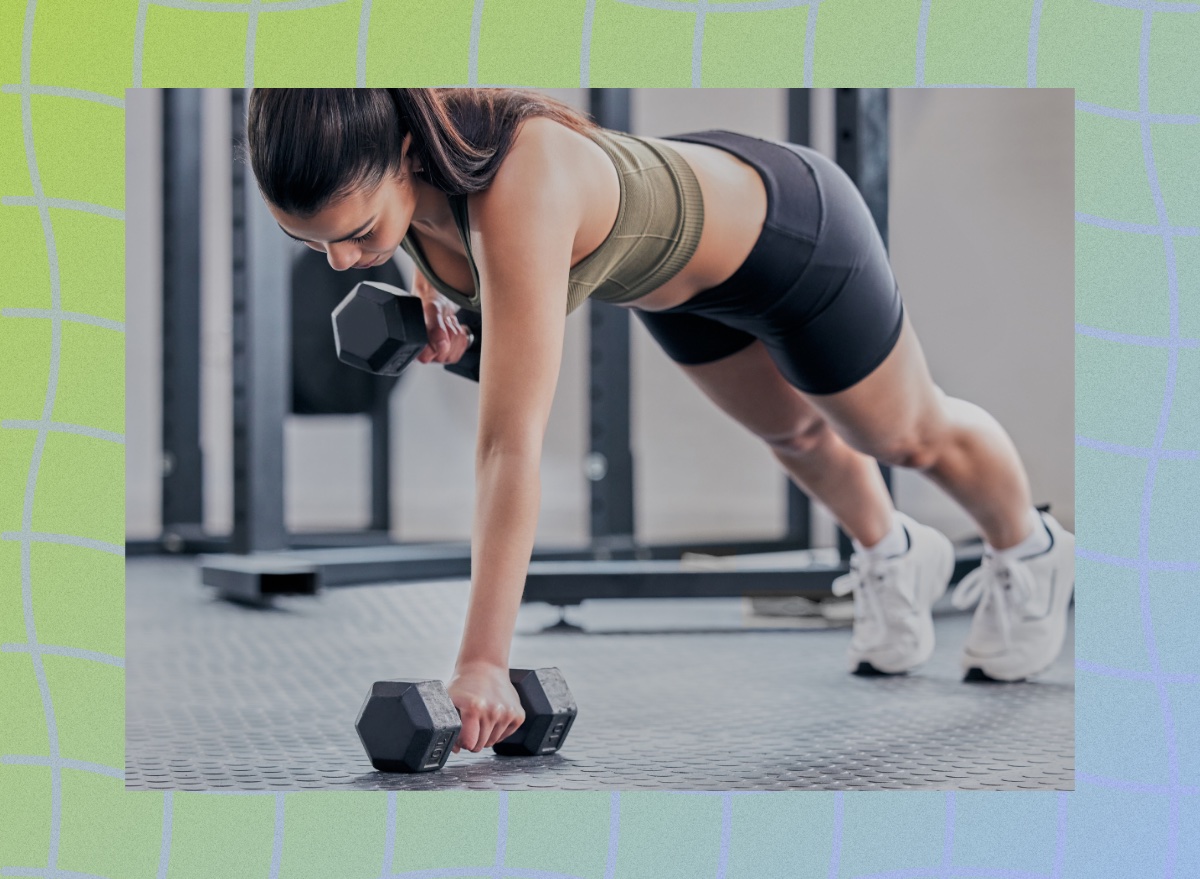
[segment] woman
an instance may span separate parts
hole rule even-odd
[[[830,509],[855,544],[851,573],[834,584],[838,594],[854,594],[856,611],[848,665],[859,673],[905,673],[930,657],[934,638],[930,607],[946,590],[954,563],[948,538],[895,510],[875,461],[920,470],[961,504],[977,523],[986,541],[983,563],[955,590],[956,605],[978,604],[962,657],[967,676],[1016,681],[1047,668],[1062,648],[1073,578],[1073,536],[1032,506],[1026,474],[1009,437],[992,417],[975,405],[947,397],[932,381],[868,209],[849,178],[831,161],[804,147],[720,131],[659,139],[608,132],[569,107],[533,92],[503,89],[255,90],[249,102],[247,154],[264,198],[285,233],[326,254],[334,269],[370,268],[404,247],[419,267],[414,292],[423,300],[430,341],[420,362],[455,363],[469,345],[456,308],[480,310],[486,331],[482,352],[470,603],[450,693],[463,718],[459,746],[477,752],[513,732],[524,718],[507,673],[509,649],[539,515],[541,446],[560,367],[565,318],[589,297],[633,308],[662,348],[715,403],[766,443],[795,483]]]

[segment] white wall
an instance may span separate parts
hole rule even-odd
[[[970,400],[992,413],[1011,435],[1029,472],[1034,502],[1049,502],[1061,522],[1074,528],[1074,260],[1074,145],[1073,92],[1068,89],[1001,89],[915,90],[893,90],[892,159],[889,205],[890,248],[895,274],[935,378],[948,394]],[[924,478],[900,471],[895,487],[900,506],[955,533],[971,532],[971,522]]]
[[[1050,501],[1065,523],[1073,524],[1073,104],[1070,90],[971,90],[893,90],[890,246],[895,272],[936,379],[948,393],[971,400],[992,412],[1012,435],[1029,469],[1036,501]],[[634,319],[633,325],[633,420],[639,536],[652,542],[677,538],[772,536],[782,531],[786,505],[782,473],[765,449],[692,387]],[[158,92],[144,89],[127,95],[127,525],[131,538],[158,533],[158,323],[159,317]],[[472,467],[477,387],[439,369],[414,367],[393,396],[396,534],[404,539],[463,539],[469,535],[473,489]],[[229,350],[228,115],[222,90],[205,95],[204,229],[203,406],[208,529],[225,532],[231,521]],[[365,418],[291,418],[287,427],[288,523],[295,529],[357,528],[368,521],[368,430]],[[583,308],[568,320],[563,366],[546,441],[539,540],[554,543],[586,540],[588,487],[581,468],[586,448],[587,311]],[[786,133],[784,91],[766,90],[639,90],[634,97],[634,132],[653,135],[724,126],[772,138]],[[900,472],[895,485],[901,507],[957,536],[970,532],[970,523],[957,507],[918,475]],[[815,90],[814,145],[828,153],[832,147],[829,90]],[[548,90],[556,97],[582,108],[584,90]],[[818,531],[828,541],[833,531],[826,521]]]

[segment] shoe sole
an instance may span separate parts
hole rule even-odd
[[[963,682],[980,683],[988,683],[999,684],[1023,682],[1026,678],[1007,679],[1003,679],[990,676],[980,667],[972,666],[966,672],[963,678]]]
[[[858,662],[857,666],[852,670],[852,674],[863,677],[885,677],[898,676],[907,674],[907,670],[894,672],[885,671],[878,668],[867,661],[863,660]]]
[[[1049,669],[1053,664],[1058,654],[1061,650],[1062,642],[1051,661],[1042,667],[1018,677],[999,677],[991,675],[979,666],[970,666],[966,671],[963,678],[963,682],[982,683],[1018,683],[1023,682]]]

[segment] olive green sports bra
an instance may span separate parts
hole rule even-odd
[[[635,300],[664,284],[685,266],[697,248],[703,224],[703,202],[699,184],[689,165],[676,151],[660,144],[652,144],[639,137],[601,128],[588,133],[611,157],[619,175],[620,197],[615,225],[601,245],[569,270],[566,314],[570,314],[590,297],[613,304]],[[475,284],[470,296],[447,285],[432,272],[417,240],[410,234],[400,243],[435,289],[460,307],[480,312],[478,271],[471,253],[466,195],[449,195],[449,202]]]

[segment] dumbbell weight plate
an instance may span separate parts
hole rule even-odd
[[[492,747],[496,753],[505,756],[532,756],[554,753],[562,746],[577,714],[577,706],[559,669],[551,667],[538,669],[510,669],[510,680],[516,689],[526,714],[526,720],[518,730]]]
[[[433,771],[442,768],[453,748],[461,730],[460,718],[443,683],[439,681],[387,680],[374,683],[361,709],[355,725],[362,744],[373,766],[379,771],[413,773]]]
[[[420,298],[398,287],[381,282],[365,281],[357,284],[333,311],[332,316],[337,354],[342,361],[357,368],[383,375],[399,375],[428,343],[423,306]]]

